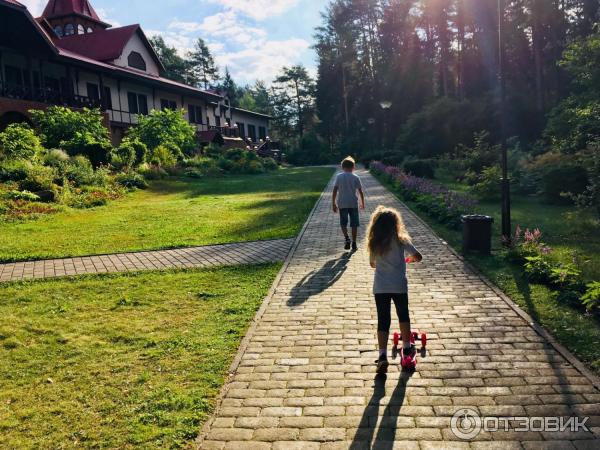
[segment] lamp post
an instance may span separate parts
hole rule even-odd
[[[506,128],[506,95],[504,65],[504,20],[505,0],[498,0],[498,40],[499,60],[498,75],[500,102],[500,125],[502,158],[502,177],[501,181],[502,201],[502,236],[505,246],[510,244],[512,234],[511,215],[510,181],[508,171],[508,158]]]
[[[381,152],[382,150],[382,156],[381,160],[383,161],[385,152],[386,138],[388,134],[388,120],[387,115],[393,104],[390,100],[384,100],[380,102],[380,106],[383,112],[383,130],[382,147]]]

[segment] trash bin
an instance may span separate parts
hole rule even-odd
[[[463,248],[464,252],[479,252],[485,254],[491,254],[492,225],[494,221],[493,217],[481,215],[468,215],[462,216],[463,230]]]

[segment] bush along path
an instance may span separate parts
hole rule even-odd
[[[412,326],[429,334],[428,352],[419,359],[418,370],[413,374],[402,373],[393,364],[386,380],[375,378],[376,340],[376,313],[371,293],[372,277],[362,231],[359,251],[353,254],[343,253],[337,218],[330,210],[331,185],[322,197],[281,272],[272,294],[265,302],[231,370],[232,376],[222,392],[218,410],[202,431],[198,444],[201,449],[362,449],[499,448],[506,449],[539,448],[592,449],[600,445],[600,382],[563,349],[559,352],[515,305],[476,273],[409,210],[367,172],[361,171],[369,202],[363,220],[380,204],[401,209],[415,242],[426,258],[423,263],[409,267]],[[466,409],[477,415],[488,417],[590,417],[586,424],[590,431],[517,431],[519,424],[509,420],[507,430],[482,432],[462,442],[452,430],[452,416]]]
[[[248,265],[284,261],[293,243],[292,239],[275,240],[248,242],[156,251],[93,256],[3,264],[0,264],[0,283],[33,279],[51,278],[77,275],[169,269]]]

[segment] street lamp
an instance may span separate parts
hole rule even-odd
[[[508,173],[508,158],[506,128],[506,96],[504,66],[504,20],[505,0],[498,0],[498,36],[499,58],[498,77],[500,97],[500,127],[502,155],[502,177],[501,181],[502,199],[502,237],[505,245],[510,245],[512,233],[511,215],[510,181]]]
[[[387,114],[393,105],[392,101],[384,100],[380,102],[380,106],[383,112],[383,125],[384,131],[383,129],[382,150],[382,156],[381,160],[383,161],[385,152],[386,138],[388,134],[387,125],[388,125]]]

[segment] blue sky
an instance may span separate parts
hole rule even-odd
[[[310,47],[313,41],[314,28],[320,24],[320,12],[324,10],[328,0],[167,0],[159,1],[137,0],[91,0],[92,5],[103,19],[116,26],[140,23],[148,35],[159,34],[170,44],[184,54],[193,44],[197,37],[202,37],[207,41],[222,71],[227,66],[237,82],[242,84],[251,83],[258,79],[270,82],[283,66],[302,63],[313,72],[316,64],[314,51]],[[39,15],[47,2],[46,0],[19,0],[28,6],[33,15]]]

